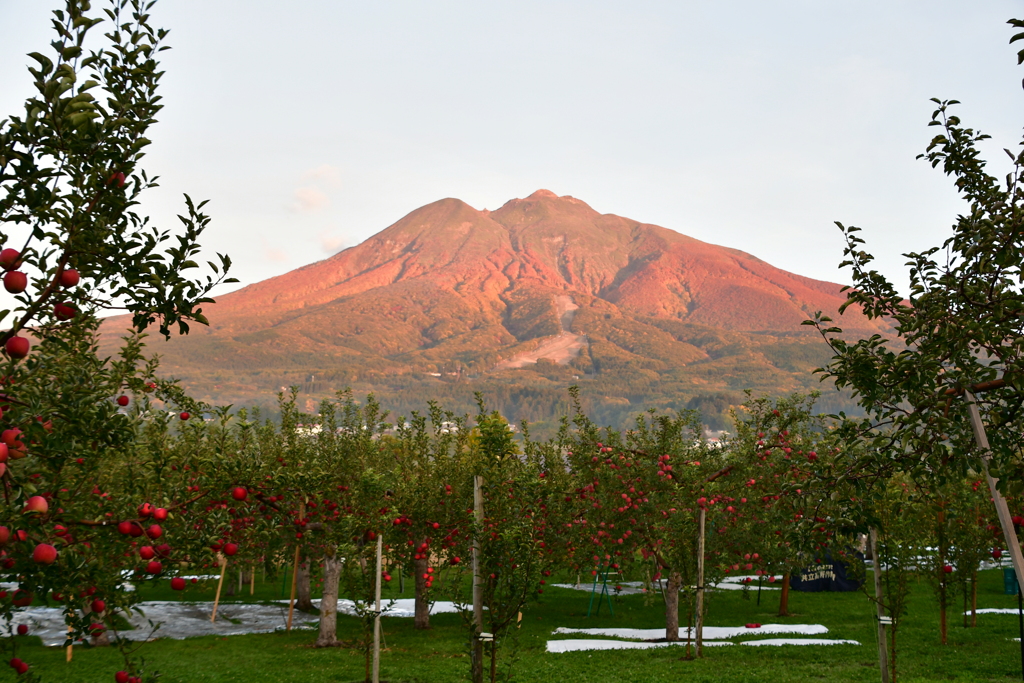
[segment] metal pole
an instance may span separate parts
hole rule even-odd
[[[479,635],[483,632],[483,583],[481,573],[481,564],[479,534],[474,534],[472,549],[473,573],[473,596],[474,636],[471,667],[472,678],[474,683],[481,683],[483,678],[483,642]],[[482,493],[482,477],[478,475],[474,477],[474,508],[475,518],[478,528],[482,528],[484,517]]]
[[[889,672],[887,646],[887,640],[885,628],[886,617],[882,597],[881,564],[877,549],[877,531],[873,528],[869,528],[869,534],[873,564],[874,586],[876,601],[877,636],[879,651],[879,659],[882,683],[889,683]]]
[[[706,511],[702,506],[699,511],[698,521],[699,526],[697,562],[696,611],[696,623],[695,627],[696,635],[696,644],[695,649],[697,658],[702,656],[703,625],[704,584],[705,554],[705,533]]]
[[[382,562],[382,536],[378,534],[376,552],[375,608],[374,631],[374,645],[373,660],[372,679],[373,683],[379,683],[380,653],[380,628],[381,594]]]

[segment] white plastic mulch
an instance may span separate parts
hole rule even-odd
[[[755,646],[808,645],[838,645],[843,644],[860,645],[859,641],[847,640],[809,639],[767,639],[763,640],[744,641],[738,644],[742,645]]]
[[[752,591],[758,588],[758,576],[743,575],[726,577],[723,581],[709,586],[713,590],[743,590],[747,585]],[[647,592],[643,582],[635,581],[625,581],[613,582],[609,581],[608,589],[612,594],[623,595],[641,594]],[[594,583],[590,582],[577,584],[552,584],[555,587],[590,592],[594,590]],[[761,583],[761,590],[780,590],[770,584],[768,576],[763,576]],[[666,587],[666,581],[663,579],[652,583],[654,588],[662,590]],[[776,581],[781,580],[782,575],[774,577]],[[600,593],[600,587],[596,590]],[[621,587],[620,591],[615,589]]]
[[[666,631],[662,628],[648,629],[614,628],[580,628],[558,627],[553,634],[568,634],[573,633],[631,640],[578,639],[548,640],[547,651],[555,653],[593,650],[642,649],[686,644],[687,639],[693,638],[692,629],[680,629],[680,636],[683,640],[672,643],[664,642],[642,642],[665,638]],[[819,635],[827,633],[828,629],[822,625],[812,624],[763,624],[756,628],[738,627],[720,627],[706,626],[703,630],[703,642],[707,646],[732,645],[725,639],[768,634],[782,634]],[[741,645],[832,645],[847,644],[860,645],[858,641],[811,638],[775,638],[741,641]]]
[[[154,638],[184,639],[189,637],[215,635],[224,636],[271,632],[286,629],[288,614],[288,600],[264,604],[221,603],[218,607],[217,620],[211,623],[213,602],[199,602],[193,603],[162,601],[143,602],[138,605],[145,615],[132,614],[128,620],[135,629],[117,632],[118,636],[128,640],[139,641]],[[45,646],[60,646],[64,644],[67,628],[62,609],[50,607],[27,607],[16,610],[11,625],[12,630],[21,624],[29,625],[29,635],[40,637]],[[382,603],[382,616],[414,617],[414,599],[400,599],[389,605]],[[319,620],[318,615],[294,610],[292,627],[296,629],[317,628]],[[458,611],[452,602],[434,602],[431,614]],[[347,614],[354,614],[353,602],[339,599],[338,611]],[[319,601],[315,600],[313,604],[319,608]],[[154,631],[153,624],[160,627]],[[0,623],[0,630],[6,630]]]
[[[1018,615],[1018,608],[983,608],[975,610],[977,614],[1009,614]],[[964,613],[969,616],[972,612],[969,610]]]
[[[723,640],[746,635],[782,634],[820,635],[829,632],[825,626],[814,624],[763,624],[758,628],[704,626],[703,631],[703,640]],[[624,628],[581,628],[559,627],[553,632],[557,634],[580,633],[580,634],[640,640],[653,640],[666,638],[665,628],[642,629]],[[692,629],[680,628],[679,632],[680,638],[694,637]]]
[[[547,640],[547,651],[553,653],[559,653],[579,651],[634,649],[644,649],[686,645],[686,641],[666,642],[645,642],[587,639],[567,639],[563,640]],[[727,641],[712,641],[703,643],[707,646],[725,646],[734,644]]]

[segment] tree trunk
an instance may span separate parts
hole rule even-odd
[[[430,629],[429,612],[429,604],[427,596],[426,580],[424,577],[427,572],[429,561],[425,556],[423,559],[413,560],[413,568],[415,592],[415,604],[414,627],[419,630]]]
[[[224,593],[225,597],[230,597],[235,595],[235,587],[234,583],[229,576],[225,582],[226,586]]]
[[[937,531],[939,551],[938,574],[939,583],[940,635],[941,644],[947,644],[947,575],[944,570],[946,559],[945,522],[945,502],[940,500],[937,518]]]
[[[337,609],[340,575],[342,567],[342,560],[336,553],[325,558],[323,565],[323,591],[320,604],[320,611],[319,634],[315,646],[319,648],[336,646],[338,642],[336,637],[337,627]]]
[[[296,603],[295,608],[301,611],[308,612],[313,611],[313,606],[311,601],[310,582],[310,565],[308,557],[303,557],[299,565],[296,577]]]
[[[669,571],[665,597],[666,611],[665,621],[666,625],[666,640],[670,642],[674,642],[679,640],[679,596],[681,581],[682,581],[680,573],[675,571]]]
[[[972,575],[971,588],[971,627],[976,627],[977,617],[977,572],[975,569]]]
[[[782,579],[781,590],[780,605],[778,615],[784,617],[790,616],[788,609],[789,590],[790,588],[789,584],[790,574],[789,572],[785,572]]]

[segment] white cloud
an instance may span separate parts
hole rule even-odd
[[[319,235],[320,246],[322,251],[332,255],[338,252],[349,245],[349,240],[345,237],[341,237],[324,232]]]
[[[341,177],[340,170],[336,167],[326,164],[321,165],[309,170],[305,171],[302,176],[302,182],[312,182],[320,184],[329,188],[339,187],[341,184]]]
[[[299,187],[294,191],[293,196],[294,201],[290,206],[291,210],[298,212],[304,212],[317,210],[325,207],[331,202],[326,194],[315,188],[311,187]]]

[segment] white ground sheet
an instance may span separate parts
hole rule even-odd
[[[1009,614],[1018,615],[1018,608],[981,608],[976,610],[976,614]],[[970,615],[972,611],[969,610],[964,613]]]
[[[195,636],[217,635],[223,636],[270,632],[287,628],[288,600],[266,604],[220,603],[216,621],[211,624],[212,602],[189,603],[162,601],[143,602],[138,605],[146,615],[132,614],[129,620],[135,630],[121,631],[117,635],[129,640],[147,640],[151,638],[165,638],[182,639]],[[41,637],[44,645],[59,646],[64,644],[67,630],[62,609],[47,607],[29,607],[16,610],[11,629],[26,623],[30,629],[29,635]],[[400,599],[383,611],[383,616],[410,617],[414,615],[413,599]],[[295,610],[293,617],[293,629],[317,628],[319,616]],[[434,602],[432,614],[457,611],[452,602]],[[353,602],[339,599],[339,612],[352,614]],[[155,633],[150,622],[161,625]],[[317,609],[319,601],[313,601]]]
[[[619,628],[582,628],[558,627],[553,634],[579,634],[627,639],[631,640],[578,639],[548,640],[547,651],[554,653],[577,651],[623,649],[642,649],[686,644],[686,638],[693,638],[692,629],[680,628],[680,642],[638,642],[665,638],[665,628],[645,629]],[[763,624],[757,628],[705,626],[703,632],[704,644],[709,646],[730,645],[725,639],[747,636],[774,634],[820,635],[829,632],[825,626],[816,624]],[[858,641],[812,638],[776,638],[741,641],[740,645],[830,645],[847,644],[860,645]]]
[[[751,590],[757,590],[758,584],[758,576],[732,576],[725,578],[721,583],[713,584],[710,588],[714,590],[743,590],[746,579],[751,579],[749,586]],[[634,581],[608,581],[608,589],[612,594],[627,595],[641,594],[645,592],[644,582]],[[593,581],[576,584],[553,584],[554,587],[591,592],[594,588]],[[765,576],[762,580],[761,590],[780,590],[768,582],[769,577]],[[664,590],[666,583],[663,579],[653,583],[654,588]],[[775,577],[776,581],[781,581],[782,575]],[[620,591],[615,590],[615,586],[622,586]],[[599,586],[596,592],[601,592]]]

